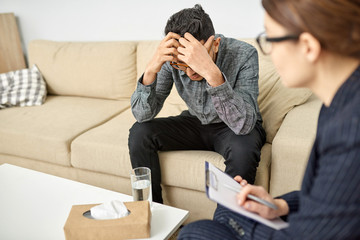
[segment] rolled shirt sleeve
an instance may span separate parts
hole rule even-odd
[[[259,112],[257,103],[258,91],[258,57],[256,49],[250,47],[247,52],[244,52],[242,58],[246,59],[243,65],[241,65],[238,70],[237,68],[235,82],[234,80],[231,84],[223,72],[223,76],[225,81],[222,85],[215,87],[208,86],[207,90],[211,96],[215,108],[220,118],[224,122],[238,135],[244,135],[249,133],[254,127],[257,121],[261,119]]]
[[[225,82],[221,85],[215,88],[208,88],[208,92],[210,93],[214,106],[219,116],[225,124],[226,123],[233,132],[238,135],[244,135],[249,133],[254,127],[257,119],[256,112],[252,105],[244,101],[244,97],[237,93],[235,91],[226,80],[226,76],[223,75]]]
[[[151,120],[159,113],[163,106],[164,102],[170,93],[171,89],[173,85],[172,74],[166,67],[166,64],[164,64],[161,70],[157,75],[156,79],[152,84],[146,85],[142,85],[143,78],[143,74],[138,81],[136,89],[131,97],[131,106],[132,112],[135,118],[139,122],[143,122]]]

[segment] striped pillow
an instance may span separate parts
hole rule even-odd
[[[27,106],[41,105],[45,101],[47,93],[45,81],[43,79],[41,74],[35,64],[31,69],[24,69],[1,74],[0,75],[0,109],[9,107],[18,106],[22,107]]]

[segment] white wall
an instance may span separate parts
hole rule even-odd
[[[61,41],[106,41],[129,40],[157,40],[163,38],[163,29],[170,15],[184,8],[192,7],[199,2],[212,19],[216,32],[232,37],[255,37],[263,28],[263,11],[260,0],[170,0],[71,0],[0,0],[0,13],[13,12],[17,18],[23,45],[27,46],[29,41],[35,39],[43,39]]]

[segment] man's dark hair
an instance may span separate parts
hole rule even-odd
[[[207,40],[211,36],[215,34],[215,31],[211,20],[209,16],[202,8],[200,4],[196,4],[193,8],[187,8],[180,11],[172,15],[167,22],[165,29],[165,36],[170,32],[176,33],[183,37],[186,32],[191,34],[198,40]]]

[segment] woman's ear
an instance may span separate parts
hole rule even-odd
[[[312,34],[305,32],[299,36],[299,42],[301,45],[302,51],[308,61],[312,63],[316,62],[320,56],[321,50],[321,44]]]

